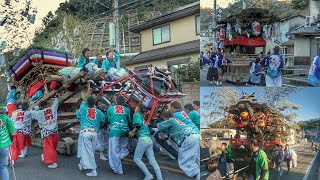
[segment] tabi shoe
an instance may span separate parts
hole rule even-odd
[[[222,85],[222,81],[221,80],[219,84]]]
[[[50,164],[48,167],[48,168],[53,169],[57,168],[57,163],[52,163],[54,164]]]
[[[123,173],[124,172],[120,172],[114,171],[115,175],[116,174],[122,175]]]
[[[26,154],[25,156],[24,150],[21,150],[21,154],[17,157],[21,158],[25,158]]]
[[[86,173],[86,176],[93,177],[97,176],[97,174],[96,169],[93,169],[90,173]]]
[[[216,85],[219,86],[219,81],[216,81]]]
[[[213,81],[210,81],[210,85],[214,84],[213,83]]]
[[[103,152],[100,152],[100,159],[106,161],[108,160],[108,158],[104,156]]]
[[[146,180],[151,180],[155,178],[151,175],[152,176],[147,176],[143,179]]]
[[[27,156],[28,155],[27,150],[27,146],[26,149],[25,147],[23,151],[25,156]]]
[[[82,172],[84,170],[81,163],[78,163],[78,167],[80,172]]]

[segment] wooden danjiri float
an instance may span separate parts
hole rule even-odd
[[[17,87],[24,95],[23,99],[28,99],[31,103],[30,109],[32,109],[44,101],[52,101],[55,94],[59,94],[58,125],[60,138],[57,151],[63,154],[73,154],[76,152],[78,132],[69,131],[69,129],[79,125],[79,121],[76,119],[75,112],[79,106],[83,94],[87,94],[88,87],[94,95],[108,106],[115,102],[112,100],[117,96],[122,96],[126,99],[127,105],[133,113],[136,106],[141,103],[147,108],[148,112],[145,121],[149,124],[150,128],[155,128],[155,122],[159,119],[159,115],[166,110],[171,102],[176,101],[185,95],[176,90],[176,85],[171,78],[169,71],[155,67],[151,67],[142,69],[138,72],[129,71],[117,80],[112,82],[103,79],[106,73],[104,69],[99,68],[93,63],[86,64],[85,67],[88,71],[83,71],[79,68],[73,67],[74,62],[74,58],[72,54],[58,50],[32,46],[23,51],[20,56],[15,58],[7,71]],[[152,131],[156,141],[173,156],[177,158],[177,147],[175,142],[171,139],[159,139],[156,135],[158,131]],[[33,121],[33,145],[42,146],[42,140],[40,137],[40,130],[36,122],[37,121]]]

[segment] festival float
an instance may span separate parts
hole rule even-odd
[[[185,95],[179,92],[167,69],[162,69],[155,67],[151,67],[142,69],[138,72],[131,71],[123,73],[114,81],[106,81],[103,79],[106,73],[104,69],[99,68],[93,63],[86,64],[85,67],[88,71],[83,71],[81,68],[73,67],[74,61],[73,55],[67,52],[35,46],[30,46],[17,57],[13,60],[9,67],[8,72],[17,87],[24,95],[24,99],[33,100],[29,109],[36,108],[42,101],[52,101],[55,94],[59,94],[58,124],[59,132],[59,141],[57,151],[63,154],[74,154],[76,151],[78,133],[71,132],[70,128],[78,126],[79,122],[76,118],[75,113],[81,102],[81,97],[90,90],[94,95],[108,106],[113,104],[116,96],[123,96],[126,100],[127,105],[133,113],[136,106],[141,103],[147,108],[148,112],[146,116],[145,122],[153,129],[152,134],[156,141],[173,156],[177,158],[178,150],[175,142],[168,136],[162,134],[161,139],[158,135],[155,124],[159,119],[160,114],[167,109],[169,104]],[[42,146],[42,140],[40,137],[40,130],[36,122],[37,121],[33,121],[33,145]]]
[[[218,22],[218,27],[216,30],[216,43],[218,47],[223,48],[229,53],[229,58],[232,62],[232,64],[228,65],[228,72],[226,75],[227,80],[234,83],[243,83],[248,82],[249,77],[248,76],[250,62],[255,61],[256,57],[259,57],[259,53],[262,52],[266,54],[269,49],[266,49],[267,41],[270,40],[275,41],[274,37],[278,35],[277,33],[279,28],[275,23],[278,19],[275,15],[270,13],[268,10],[259,8],[249,8],[241,11],[237,14],[228,16],[227,18],[222,20]]]
[[[224,110],[228,113],[227,118],[226,117],[228,126],[235,128],[237,132],[235,136],[230,138],[230,144],[236,158],[243,158],[247,155],[250,157],[249,151],[250,149],[249,145],[252,138],[255,138],[259,140],[262,148],[266,152],[269,157],[276,144],[284,144],[288,143],[288,135],[286,125],[287,123],[284,117],[280,114],[273,111],[266,105],[260,103],[256,98],[255,100],[254,94],[250,95],[244,94],[243,97],[238,100],[238,102],[232,105]]]

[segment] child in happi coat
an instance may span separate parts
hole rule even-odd
[[[26,154],[27,156],[27,147],[31,147],[31,135],[30,137],[31,131],[31,123],[32,119],[35,115],[35,111],[28,111],[29,105],[30,104],[26,101],[21,104],[22,108],[13,112],[11,118],[17,131],[17,132],[14,138],[11,146],[12,148],[12,159],[15,165],[15,163],[19,156],[20,157],[24,158]]]
[[[153,179],[153,176],[149,171],[145,164],[143,163],[142,158],[144,154],[147,156],[149,162],[152,166],[155,171],[157,178],[157,180],[163,180],[160,168],[157,162],[156,161],[153,150],[153,144],[150,133],[150,130],[147,123],[144,120],[144,114],[146,113],[146,109],[143,105],[139,104],[136,108],[133,117],[133,124],[134,128],[133,130],[129,132],[129,136],[133,138],[135,134],[138,138],[138,142],[134,153],[134,161],[143,172],[144,172],[145,176],[144,180],[149,180]]]
[[[185,124],[189,126],[196,132],[199,134],[200,134],[200,131],[192,121],[186,112],[182,110],[182,106],[179,102],[175,101],[170,104],[170,111],[173,115],[173,116],[181,121]]]
[[[54,100],[53,105],[49,107],[47,102],[40,102],[40,110],[37,111],[34,118],[35,119],[37,120],[40,128],[41,137],[44,139],[43,144],[43,154],[41,155],[42,159],[42,160],[45,164],[49,164],[48,167],[52,169],[57,168],[57,154],[56,150],[58,143],[58,124],[57,120],[58,116],[58,109],[59,101],[57,95]]]
[[[171,112],[167,111],[161,114],[161,118],[165,120],[157,124],[159,131],[164,131],[168,133],[174,140],[178,144],[179,148],[178,153],[178,162],[179,166],[188,177],[194,177],[198,180],[200,180],[200,135],[196,132],[189,126],[184,123],[178,119],[172,116]]]
[[[100,159],[105,161],[109,159],[104,155],[104,151],[107,144],[108,139],[109,139],[106,124],[102,126],[101,126],[99,130],[98,129],[97,138],[97,150],[99,150],[100,154]],[[95,103],[97,103],[97,108],[105,115],[107,111],[108,107],[99,100]]]
[[[109,143],[109,164],[110,166],[116,174],[123,174],[122,164],[121,160],[129,154],[129,152],[127,148],[128,144],[128,136],[129,128],[128,123],[130,120],[130,112],[128,108],[124,106],[125,102],[125,100],[122,96],[118,96],[116,99],[116,105],[111,106],[107,111],[107,119],[110,124]]]
[[[100,123],[106,123],[105,116],[99,109],[95,108],[95,101],[93,97],[89,96],[86,103],[83,102],[80,106],[80,109],[77,110],[76,115],[80,122],[81,130],[79,135],[78,144],[78,148],[77,157],[80,158],[80,163],[78,163],[79,170],[82,171],[85,169],[93,170],[85,175],[89,176],[97,176],[97,172],[96,170],[97,166],[95,160],[95,149],[97,138],[97,132],[100,128]]]
[[[268,69],[265,78],[266,83],[266,87],[281,87],[282,85],[282,81],[281,70],[284,66],[284,60],[282,56],[280,54],[280,50],[279,46],[276,46],[274,49],[274,54],[271,54],[266,61],[266,66]]]
[[[200,115],[197,111],[196,112],[193,108],[192,104],[186,104],[185,106],[184,104],[184,109],[186,113],[187,113],[189,117],[199,130],[200,130]]]
[[[8,117],[11,118],[13,112],[17,109],[16,104],[18,99],[17,96],[19,93],[18,91],[17,93],[16,86],[12,86],[11,85],[10,90],[7,95],[6,100],[8,112]]]
[[[227,73],[227,69],[228,65],[229,64],[233,63],[228,59],[227,58],[227,52],[224,52],[223,55],[223,59],[218,59],[217,64],[219,76],[218,80],[218,84],[221,85],[222,85],[222,81],[225,73]]]

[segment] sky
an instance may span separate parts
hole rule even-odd
[[[65,0],[31,0],[31,7],[35,7],[37,10],[36,19],[35,24],[30,26],[30,29],[28,29],[28,36],[29,40],[24,43],[28,44],[30,39],[31,40],[32,40],[36,28],[40,27],[42,24],[42,20],[48,13],[50,11],[54,12],[58,8],[60,3],[67,1]],[[25,0],[19,0],[19,3],[15,3],[15,1],[13,0],[10,1],[15,4],[12,4],[15,6],[14,9],[21,9],[25,7]],[[6,40],[8,37],[8,35],[5,31],[4,27],[1,27],[0,25],[0,40]],[[0,5],[0,11],[1,11],[5,8]],[[2,4],[4,0],[0,0],[1,4]],[[17,29],[19,29],[18,26]]]
[[[320,89],[318,88],[308,87],[306,87],[302,88],[297,92],[288,97],[288,100],[301,107],[296,111],[292,111],[299,114],[299,117],[294,121],[296,122],[304,120],[307,120],[320,117]],[[251,87],[242,87],[240,88],[232,88],[235,90],[240,93],[243,91],[247,93],[247,94],[251,94],[256,91],[255,96],[259,102],[260,99],[261,101],[257,88]],[[200,98],[201,102],[208,101],[204,99],[203,95],[209,94],[213,91],[213,87],[202,87],[200,91],[201,96]]]
[[[227,7],[229,3],[233,3],[236,1],[234,0],[217,0],[217,6],[220,7],[225,8]],[[215,1],[211,0],[200,0],[201,7],[212,8],[213,8],[213,2]]]

